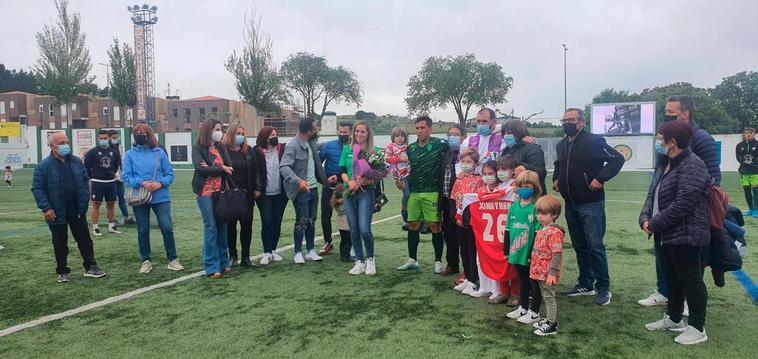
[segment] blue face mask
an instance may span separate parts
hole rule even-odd
[[[65,156],[63,157],[70,155],[71,151],[70,145],[66,144],[63,144],[58,146],[58,152],[60,156]]]
[[[485,136],[489,135],[491,131],[490,126],[491,125],[477,125],[477,131],[480,135]]]
[[[245,136],[241,135],[236,135],[235,140],[237,145],[241,145],[243,144],[245,140]]]
[[[506,134],[503,138],[503,140],[505,143],[507,147],[511,147],[516,144],[517,141],[516,140],[513,134]]]
[[[656,140],[655,143],[655,151],[659,154],[666,156],[668,152],[668,147],[665,147],[662,145],[662,141],[658,140]]]
[[[516,190],[518,194],[521,199],[527,199],[531,198],[534,193],[534,189],[530,188],[517,188]]]
[[[461,144],[460,140],[460,136],[449,136],[448,139],[448,143],[451,148],[456,150],[460,148],[460,144]]]
[[[120,144],[120,140],[116,139],[118,140],[110,140],[110,143],[115,146]]]
[[[109,147],[110,143],[110,141],[108,140],[98,140],[99,146],[105,148]]]

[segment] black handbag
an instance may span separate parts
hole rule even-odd
[[[214,205],[214,215],[218,223],[228,223],[236,220],[240,220],[246,217],[250,210],[249,193],[244,189],[238,188],[231,177],[225,174],[221,179],[221,186],[219,191],[213,193],[212,197]]]
[[[388,197],[385,195],[384,190],[384,185],[383,180],[380,180],[379,186],[377,186],[377,187],[374,206],[374,213],[381,211],[382,207],[388,203],[389,201]]]

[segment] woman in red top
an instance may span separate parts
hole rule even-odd
[[[193,146],[192,159],[195,170],[192,182],[193,191],[197,196],[197,201],[204,223],[204,237],[203,252],[205,273],[211,278],[216,279],[221,277],[222,270],[225,274],[231,271],[228,253],[227,232],[228,223],[217,223],[214,213],[212,194],[220,190],[221,184],[221,176],[230,175],[234,172],[226,150],[220,145],[223,135],[221,123],[216,119],[203,121],[198,134],[197,143]]]

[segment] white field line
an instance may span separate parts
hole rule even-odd
[[[59,313],[49,315],[17,325],[0,330],[0,338],[26,329],[31,328],[53,321],[76,315],[82,313],[111,304],[129,299],[138,295],[158,289],[168,287],[172,285],[205,275],[205,271],[200,271],[171,280],[134,290],[126,293],[101,300]],[[397,215],[372,222],[372,224],[377,224],[398,218],[401,215]],[[277,248],[277,251],[282,251],[292,249],[295,245],[288,245],[283,247]],[[258,254],[252,258],[257,259],[261,258],[263,254]],[[324,236],[317,236],[315,240],[321,240]],[[333,235],[338,235],[338,232],[334,232]]]

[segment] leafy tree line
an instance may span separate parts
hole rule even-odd
[[[713,88],[704,88],[696,87],[687,82],[679,82],[667,85],[647,88],[638,93],[631,93],[627,90],[604,89],[592,99],[592,103],[602,103],[652,101],[656,101],[656,124],[663,123],[665,102],[669,96],[678,95],[689,95],[695,100],[695,108],[694,119],[702,127],[715,134],[738,133],[746,126],[758,127],[758,72],[748,71],[743,71],[725,78]],[[590,113],[590,105],[586,105],[586,113]]]

